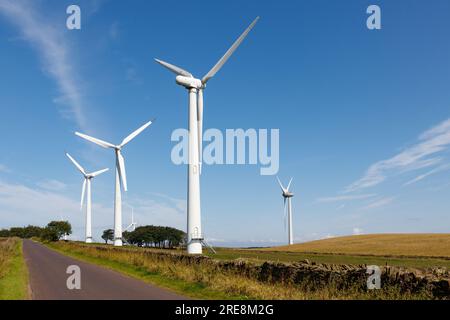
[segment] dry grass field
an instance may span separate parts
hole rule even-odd
[[[411,257],[425,257],[450,258],[450,234],[374,234],[370,235],[347,236],[315,241],[287,246],[262,249],[268,251],[298,252],[309,253],[345,254],[356,255],[365,255]]]

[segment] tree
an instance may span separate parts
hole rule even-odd
[[[5,238],[10,237],[10,230],[5,229],[1,229],[3,230],[0,230],[0,237],[4,237]]]
[[[132,232],[127,232],[124,236],[129,244],[140,246],[155,246],[165,248],[167,247],[172,248],[178,246],[182,243],[185,236],[184,232],[175,228],[158,226],[142,226],[137,228]]]
[[[54,242],[58,241],[60,238],[59,234],[56,228],[52,227],[47,227],[45,228],[44,228],[41,234],[41,239],[45,241]]]
[[[57,240],[61,239],[64,235],[69,235],[72,233],[72,229],[71,224],[67,221],[53,221],[49,223],[46,228],[48,228],[53,229],[57,236]]]
[[[24,228],[23,229],[23,238],[29,239],[30,238],[36,237],[40,237],[43,231],[43,228],[30,225]]]
[[[110,229],[106,229],[108,230],[104,230],[103,233],[102,238],[105,242],[105,245],[106,243],[107,245],[108,241],[113,241],[114,239],[114,230]]]

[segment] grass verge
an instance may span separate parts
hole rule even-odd
[[[245,299],[245,296],[230,294],[214,290],[201,283],[194,283],[185,281],[181,279],[173,278],[165,276],[159,272],[155,271],[151,271],[142,266],[137,266],[131,263],[116,261],[97,256],[90,255],[88,250],[86,253],[79,250],[73,250],[74,247],[69,246],[59,243],[43,243],[48,247],[60,253],[79,260],[95,264],[124,274],[156,286],[169,289],[188,298],[218,300],[224,299],[229,300],[238,300]]]
[[[211,259],[190,259],[186,255],[177,253],[169,254],[158,254],[154,250],[118,248],[77,243],[59,243],[46,244],[51,248],[59,252],[78,259],[100,265],[120,272],[158,286],[165,287],[191,298],[208,299],[344,299],[427,299],[431,297],[421,294],[402,293],[396,287],[391,287],[381,290],[367,292],[351,288],[347,290],[338,290],[331,285],[321,289],[310,289],[296,285],[262,282],[253,277],[246,276],[240,273],[217,268],[217,264]]]
[[[22,248],[22,241],[17,238],[7,238],[5,239],[0,239],[0,300],[24,300],[29,298],[28,283],[28,271],[24,260]]]

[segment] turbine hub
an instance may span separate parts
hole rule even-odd
[[[179,85],[183,86],[188,89],[193,89],[191,88],[198,89],[202,89],[203,85],[202,81],[198,79],[191,77],[187,77],[179,75],[179,76],[176,77],[176,83]]]

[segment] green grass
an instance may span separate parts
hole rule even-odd
[[[158,286],[168,288],[186,297],[202,299],[261,299],[265,300],[308,299],[403,299],[433,299],[427,292],[410,293],[401,291],[400,287],[394,286],[389,286],[377,292],[367,292],[357,285],[342,289],[332,283],[324,287],[312,287],[307,283],[278,282],[260,281],[257,273],[242,274],[235,269],[216,269],[217,261],[206,259],[185,258],[186,254],[172,250],[170,254],[164,253],[169,250],[148,249],[127,247],[117,248],[110,246],[69,242],[47,243],[50,248],[68,256],[105,267]],[[220,249],[218,256],[227,260],[227,254],[234,253],[235,250]]]
[[[413,268],[421,269],[433,267],[445,267],[450,268],[450,259],[446,259],[422,257],[398,257],[386,256],[347,254],[307,253],[299,252],[277,251],[270,251],[270,249],[261,250],[257,249],[244,249],[222,248],[215,248],[218,254],[207,253],[205,254],[216,259],[227,260],[232,260],[242,258],[253,260],[257,262],[271,261],[290,262],[298,262],[307,259],[313,262],[329,264],[350,264],[359,265],[363,264],[372,265],[377,265],[381,266],[386,265]]]
[[[28,271],[23,257],[22,242],[20,239],[2,239],[0,242],[0,255],[2,258],[1,268],[2,266],[2,272],[0,276],[0,300],[24,300],[29,298],[28,283]]]
[[[142,267],[138,267],[127,263],[123,263],[106,259],[91,256],[78,252],[72,251],[60,246],[56,243],[45,243],[46,246],[58,252],[76,259],[98,265],[124,274],[156,286],[169,289],[175,293],[188,297],[186,298],[219,300],[223,299],[234,300],[241,300],[246,298],[241,295],[229,294],[215,290],[212,290],[202,283],[192,283],[185,281],[164,276],[157,272],[151,272]]]

